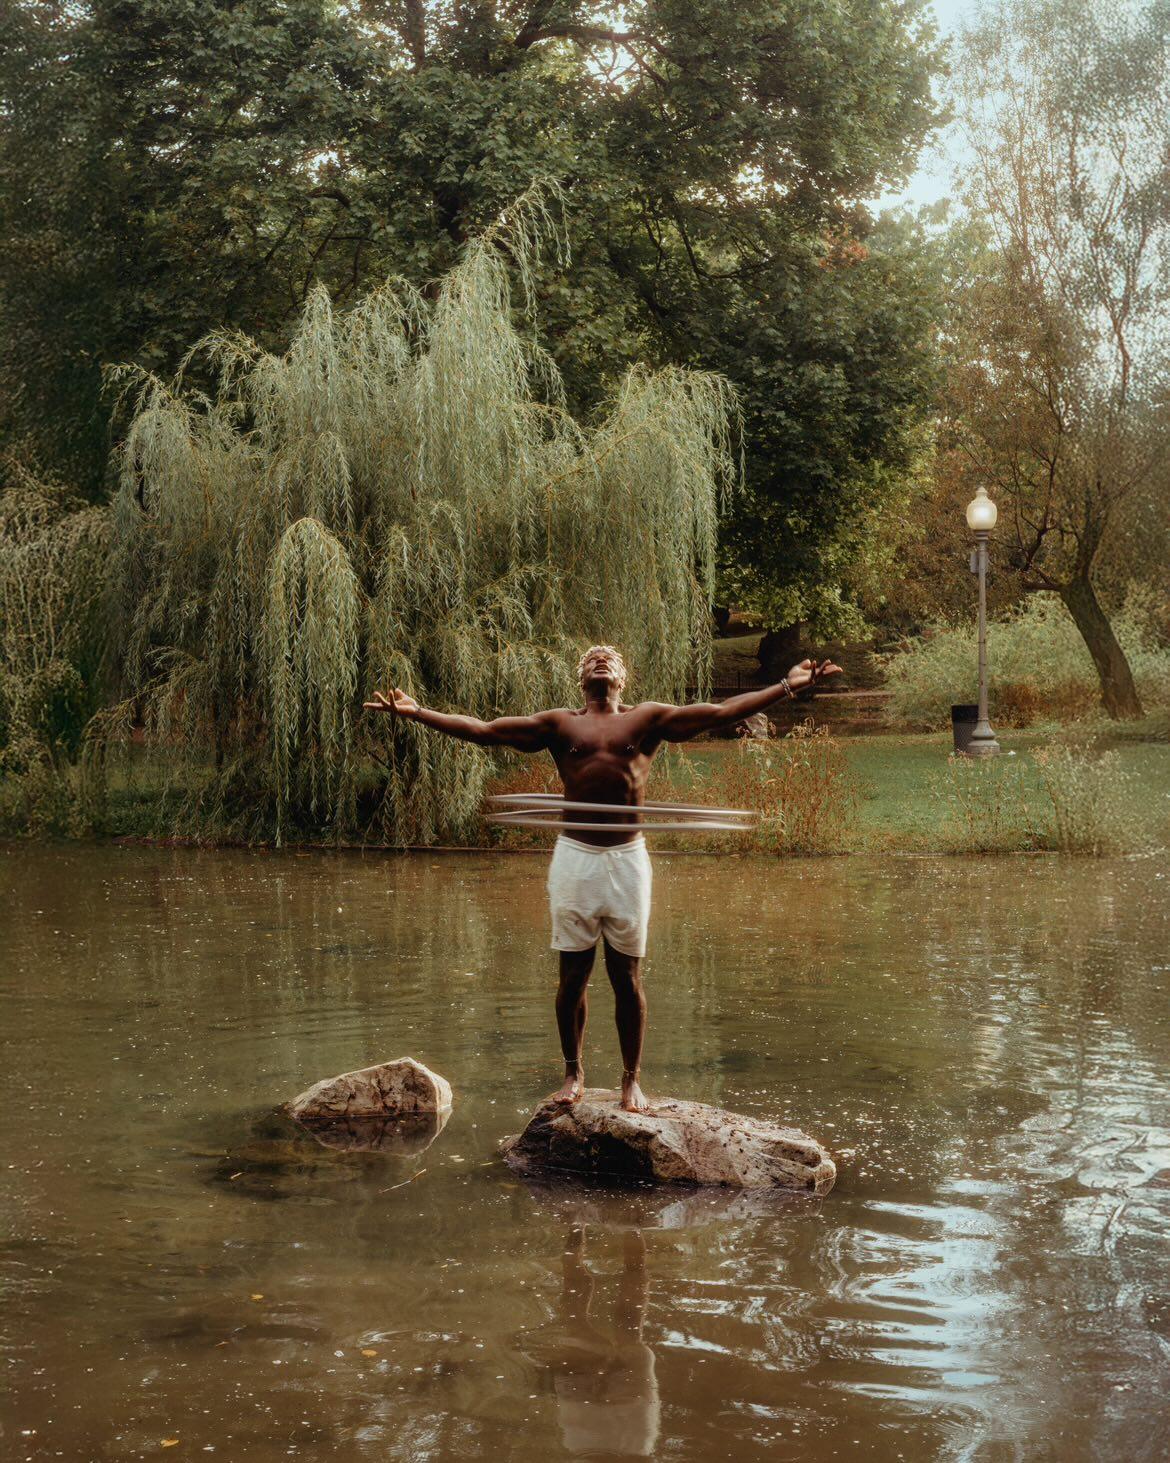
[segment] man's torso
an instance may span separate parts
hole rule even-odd
[[[654,730],[656,707],[650,702],[612,712],[562,710],[552,713],[552,731],[549,748],[562,779],[566,801],[613,805],[615,809],[641,806],[644,801],[649,768],[660,741]],[[628,841],[637,836],[637,824],[622,815],[566,809],[565,821],[571,823],[614,822],[616,831],[583,829],[573,835],[592,844],[611,845]]]

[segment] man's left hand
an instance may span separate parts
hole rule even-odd
[[[814,659],[805,659],[789,671],[786,678],[792,692],[796,694],[812,690],[824,680],[841,672],[842,668],[829,660],[819,662]]]

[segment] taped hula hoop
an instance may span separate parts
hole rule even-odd
[[[519,794],[492,795],[490,802],[506,805],[487,814],[487,821],[508,827],[542,828],[558,832],[589,831],[745,831],[751,827],[756,815],[750,810],[723,809],[656,803],[637,805],[605,804],[565,799],[561,794],[543,793]],[[562,816],[569,811],[613,814],[609,821],[572,821]],[[652,815],[649,821],[641,821],[646,814]],[[661,815],[668,815],[666,821],[660,821]]]
[[[564,810],[581,811],[648,812],[728,818],[750,818],[755,816],[751,810],[743,810],[681,805],[658,802],[648,802],[638,805],[603,804],[568,800],[559,794],[534,793],[530,794],[507,794],[493,795],[489,800],[494,803],[511,804],[538,805],[536,810],[552,812]],[[504,812],[499,816],[509,816]]]
[[[613,832],[620,831],[640,832],[647,831],[748,831],[752,825],[744,823],[713,820],[681,820],[673,822],[616,823],[610,822],[572,822],[561,819],[554,820],[536,815],[518,813],[511,815],[489,815],[487,821],[510,827],[528,827],[570,833],[576,830]]]

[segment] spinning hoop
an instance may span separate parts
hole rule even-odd
[[[585,802],[565,799],[562,795],[549,793],[495,795],[488,801],[506,806],[487,815],[487,821],[510,827],[546,828],[555,831],[669,831],[747,831],[753,826],[755,814],[749,810],[711,808],[654,802],[633,806]],[[618,818],[606,822],[570,821],[562,815],[570,811],[629,815],[626,819]],[[639,821],[644,813],[658,815],[655,821]]]

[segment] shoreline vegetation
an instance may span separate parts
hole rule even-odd
[[[661,752],[653,767],[650,797],[754,808],[761,820],[751,834],[655,835],[655,851],[745,856],[936,855],[1062,852],[1098,855],[1148,852],[1170,845],[1170,719],[1161,714],[1127,726],[1092,721],[1001,732],[1002,755],[985,762],[953,757],[947,734],[895,732],[839,738],[807,723],[769,741],[707,741]],[[110,779],[102,804],[84,824],[41,829],[50,836],[163,847],[277,847],[275,839],[234,837],[231,829],[176,828],[172,818],[179,802],[190,804],[190,789],[168,788],[165,765],[144,748],[136,764]],[[476,821],[463,838],[422,845],[328,835],[322,828],[291,829],[280,845],[289,852],[332,851],[403,852],[543,852],[552,846],[549,835],[530,830],[496,830]],[[490,792],[556,790],[555,770],[545,758],[514,762],[486,784]],[[8,803],[9,783],[0,780],[0,829],[17,841]],[[375,767],[370,774],[370,799],[377,798]]]

